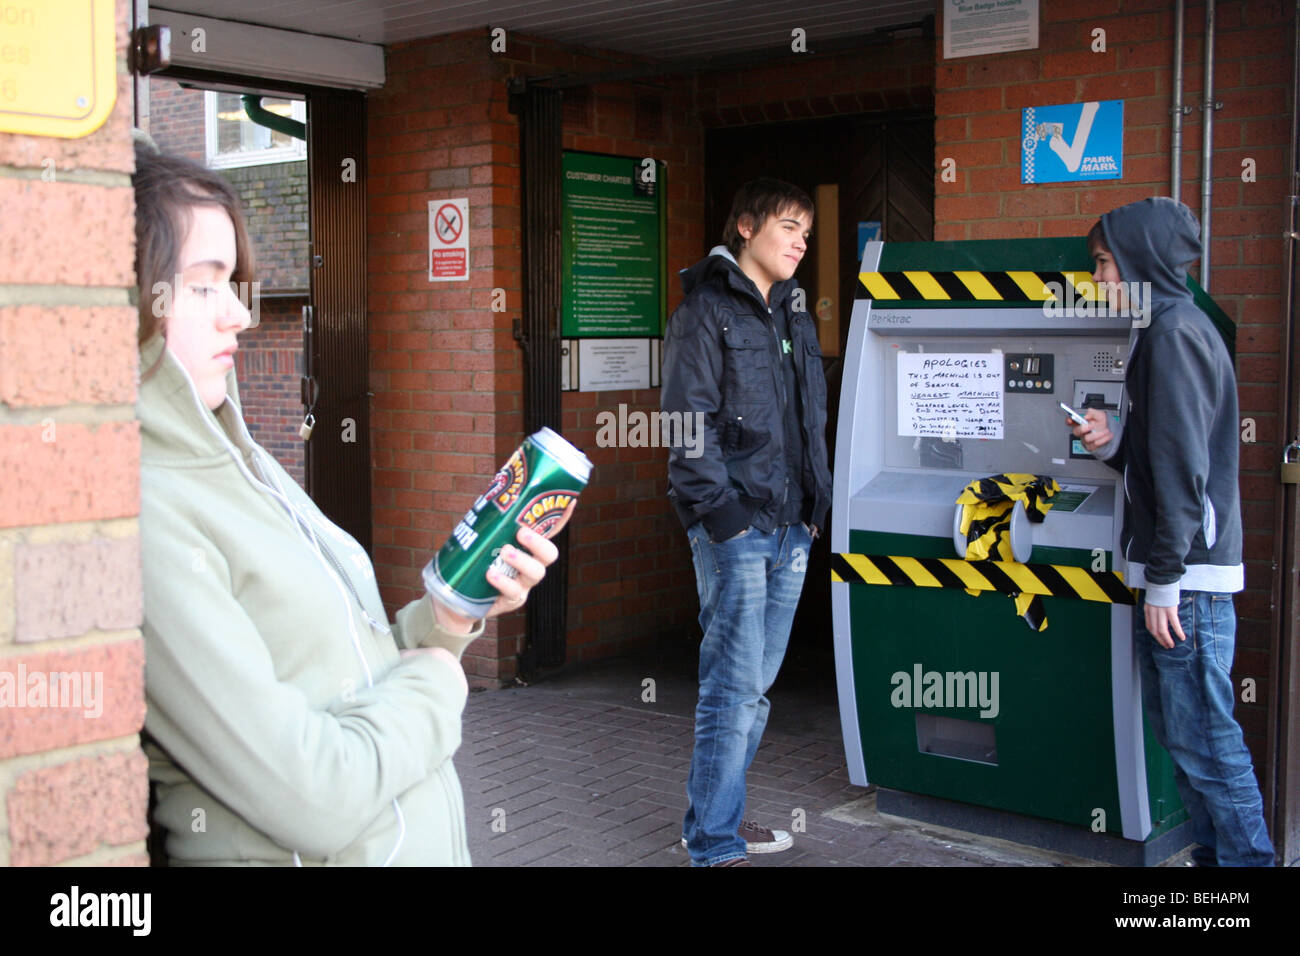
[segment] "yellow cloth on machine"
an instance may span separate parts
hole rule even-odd
[[[1023,502],[1029,521],[1040,524],[1052,506],[1051,498],[1061,489],[1052,477],[1020,473],[996,475],[971,482],[955,500],[963,509],[958,531],[967,539],[966,561],[990,560],[1015,561],[1010,539],[1010,528],[1015,502]],[[1013,595],[1017,612],[1034,631],[1046,630],[1047,622],[1040,596],[1018,592]],[[979,591],[967,589],[967,594],[978,595]]]

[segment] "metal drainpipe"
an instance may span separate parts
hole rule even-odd
[[[1203,113],[1203,139],[1201,233],[1202,251],[1200,265],[1200,284],[1208,295],[1210,291],[1210,251],[1211,227],[1213,113],[1221,104],[1215,103],[1213,89],[1214,71],[1215,0],[1207,0],[1206,8],[1205,69]]]
[[[1300,626],[1297,622],[1300,597],[1297,574],[1300,520],[1297,516],[1297,486],[1279,484],[1275,504],[1272,594],[1276,597],[1272,609],[1273,625],[1271,665],[1273,673],[1267,744],[1270,765],[1266,770],[1265,810],[1283,866],[1300,857],[1300,792],[1300,770],[1297,766],[1296,742],[1300,735],[1300,720],[1294,715],[1300,692]],[[1285,270],[1280,393],[1280,444],[1300,439],[1300,318],[1297,314],[1297,277],[1300,273],[1300,137],[1300,31],[1300,0],[1294,3],[1291,139],[1283,266]]]
[[[263,126],[301,140],[306,140],[306,127],[304,123],[268,111],[261,105],[262,95],[244,94],[241,99],[246,114],[251,122],[257,125]]]
[[[1183,91],[1184,30],[1184,0],[1177,0],[1175,10],[1175,36],[1172,115],[1171,196],[1176,201],[1181,201],[1181,161],[1183,117],[1190,108],[1184,108],[1182,99]]]

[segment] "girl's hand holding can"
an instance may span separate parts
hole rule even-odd
[[[517,571],[517,577],[511,577],[493,567],[487,571],[487,581],[500,592],[500,596],[488,611],[486,617],[494,617],[521,609],[526,602],[528,594],[545,576],[545,569],[558,558],[558,549],[552,541],[527,527],[520,527],[515,539],[526,551],[508,545],[501,550],[500,559]],[[450,631],[466,633],[476,621],[451,609],[436,597],[432,596],[435,615],[440,625]]]

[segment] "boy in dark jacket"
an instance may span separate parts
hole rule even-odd
[[[1153,198],[1118,208],[1103,216],[1088,238],[1097,267],[1093,278],[1124,296],[1120,283],[1148,282],[1147,313],[1130,351],[1126,378],[1127,406],[1116,433],[1104,411],[1087,410],[1088,424],[1073,427],[1089,451],[1123,473],[1126,500],[1122,540],[1129,586],[1142,589],[1134,615],[1134,643],[1141,671],[1144,705],[1154,734],[1175,760],[1175,779],[1190,817],[1197,865],[1273,866],[1274,852],[1263,817],[1261,797],[1241,730],[1233,716],[1234,690],[1230,675],[1237,629],[1231,594],[1243,589],[1242,540],[1238,487],[1238,408],[1233,364],[1221,337],[1186,288],[1186,266],[1200,256],[1199,223],[1187,207],[1169,198]]]
[[[764,695],[774,681],[785,652],[812,541],[824,521],[830,502],[830,478],[825,440],[826,390],[817,335],[793,275],[805,250],[814,211],[805,192],[773,178],[748,182],[736,195],[721,245],[682,275],[686,297],[670,319],[664,343],[662,409],[700,422],[703,440],[693,457],[680,447],[669,448],[669,495],[690,539],[701,609],[700,687],[683,840],[695,865],[747,865],[746,853],[779,851],[792,845],[790,834],[743,821],[746,773],[761,740],[770,705]]]

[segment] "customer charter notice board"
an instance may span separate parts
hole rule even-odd
[[[628,338],[661,336],[666,301],[664,165],[650,158],[622,157],[580,152],[564,152],[562,170],[563,225],[562,229],[563,287],[562,335],[566,338]]]

